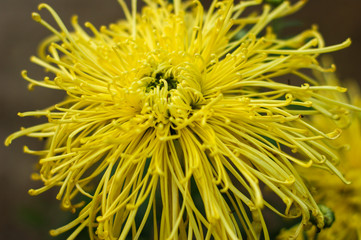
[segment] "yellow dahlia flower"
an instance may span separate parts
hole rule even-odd
[[[53,236],[75,228],[68,239],[73,239],[86,227],[91,239],[137,239],[142,236],[144,227],[151,226],[154,239],[258,239],[262,236],[269,240],[267,228],[262,212],[263,205],[285,217],[301,216],[306,224],[312,214],[320,228],[324,225],[323,216],[297,171],[295,165],[307,168],[313,166],[327,168],[345,181],[333,164],[338,162],[338,156],[330,152],[327,142],[341,134],[339,129],[331,128],[324,132],[317,129],[309,122],[308,115],[321,115],[326,118],[336,117],[331,110],[336,106],[354,107],[321,95],[318,91],[345,92],[344,87],[319,85],[312,77],[306,75],[301,69],[313,69],[319,71],[333,71],[320,67],[316,59],[319,54],[341,49],[350,45],[350,40],[334,46],[327,46],[315,27],[288,39],[279,39],[268,26],[271,21],[297,11],[306,1],[263,4],[261,0],[236,1],[214,0],[206,11],[199,1],[187,1],[143,0],[147,4],[137,13],[137,0],[132,0],[130,10],[123,0],[118,0],[125,14],[126,19],[97,30],[91,23],[85,23],[85,29],[78,24],[76,16],[72,20],[73,31],[68,30],[53,9],[44,3],[38,9],[48,9],[58,26],[51,26],[37,13],[33,13],[33,18],[51,31],[53,35],[43,41],[39,49],[38,57],[32,57],[31,61],[45,68],[50,74],[42,80],[32,79],[25,70],[21,75],[30,82],[29,89],[38,86],[64,91],[67,95],[65,100],[44,110],[20,113],[19,116],[44,116],[48,119],[46,123],[20,130],[7,138],[6,145],[16,138],[23,136],[48,139],[45,150],[31,150],[25,147],[25,152],[39,156],[40,172],[32,177],[44,181],[44,187],[28,191],[34,196],[56,186],[60,188],[57,196],[64,208],[73,211],[80,210],[75,221],[50,232]],[[270,190],[284,203],[284,209],[278,210],[262,196],[265,189]],[[87,198],[85,202],[78,202],[79,194]]]

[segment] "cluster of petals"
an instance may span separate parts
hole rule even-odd
[[[6,144],[21,136],[47,139],[45,150],[33,150],[25,147],[25,152],[39,156],[40,170],[32,177],[43,181],[44,187],[30,190],[30,194],[36,195],[55,187],[60,188],[57,197],[65,208],[77,214],[73,222],[50,232],[54,236],[72,229],[68,239],[74,239],[86,227],[91,239],[137,239],[144,235],[156,239],[248,239],[270,238],[262,212],[265,207],[284,217],[293,218],[302,216],[302,223],[306,224],[312,216],[319,228],[323,226],[323,215],[295,166],[305,168],[319,167],[330,171],[346,182],[335,166],[339,161],[339,156],[331,151],[328,143],[339,136],[342,131],[338,128],[320,130],[311,123],[310,116],[338,120],[356,107],[330,97],[325,93],[346,92],[345,88],[321,84],[304,69],[322,72],[335,71],[335,66],[325,69],[317,61],[318,55],[342,49],[350,45],[349,39],[337,45],[326,46],[316,26],[287,39],[279,39],[269,26],[272,20],[291,14],[301,8],[305,1],[286,2],[276,5],[265,4],[260,0],[233,1],[214,0],[206,11],[200,1],[186,1],[144,0],[145,6],[137,13],[137,0],[132,0],[129,8],[123,0],[118,0],[125,14],[125,19],[98,29],[88,22],[82,27],[75,16],[71,21],[72,30],[68,29],[50,6],[42,3],[38,8],[49,10],[58,26],[51,26],[37,13],[33,13],[33,19],[51,31],[52,35],[42,42],[37,56],[32,57],[31,61],[45,68],[50,74],[42,80],[32,79],[25,70],[22,74],[29,83],[29,89],[38,86],[63,91],[67,95],[63,101],[43,110],[20,113],[19,116],[45,116],[48,122],[20,130],[7,138]],[[285,206],[272,206],[265,193],[271,191]]]
[[[304,179],[307,179],[308,187],[315,200],[325,209],[324,214],[326,221],[329,221],[328,226],[321,231],[311,224],[306,224],[304,228],[304,234],[300,234],[296,238],[295,233],[298,226],[296,225],[288,229],[283,229],[277,238],[278,240],[288,239],[292,237],[298,240],[314,239],[325,240],[331,239],[350,240],[361,239],[361,181],[360,177],[361,169],[361,162],[358,160],[361,153],[360,145],[361,141],[361,116],[359,111],[352,111],[347,114],[342,114],[343,117],[333,121],[315,116],[311,119],[315,126],[325,130],[325,126],[333,126],[343,128],[342,135],[331,144],[332,151],[342,159],[338,167],[350,184],[345,184],[336,176],[316,168],[308,169],[299,169]],[[345,102],[350,102],[357,106],[361,106],[361,98],[360,87],[355,80],[344,83],[350,90],[348,96],[338,93],[328,93],[330,97],[338,101]],[[317,77],[320,82],[330,85],[339,85],[340,81],[335,73],[319,73]],[[329,65],[331,59],[328,57],[321,60]],[[338,108],[339,112],[347,109]]]

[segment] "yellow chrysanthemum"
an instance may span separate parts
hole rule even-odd
[[[340,138],[334,144],[335,148],[338,149],[338,154],[342,156],[342,161],[339,166],[342,172],[344,172],[346,178],[352,182],[346,185],[337,178],[322,171],[309,171],[304,173],[304,177],[309,180],[314,189],[313,191],[316,201],[333,211],[335,218],[330,228],[325,229],[320,232],[315,228],[310,229],[306,234],[313,239],[316,235],[319,240],[353,240],[361,239],[361,180],[360,176],[361,172],[361,160],[360,162],[361,151],[360,147],[361,141],[361,115],[358,113],[353,116],[353,121],[341,121],[343,126],[346,123],[351,126],[345,130]],[[359,91],[359,87],[355,82],[351,82],[350,84],[352,102],[356,105],[361,106],[361,96]],[[335,85],[339,83],[334,74],[328,73],[326,76],[327,83]],[[323,128],[325,125],[333,123],[324,119],[314,118],[315,124]],[[335,98],[341,99],[345,96],[336,95]],[[350,117],[345,119],[351,119]]]
[[[342,113],[342,117],[338,118],[333,121],[316,116],[312,120],[315,126],[321,129],[331,125],[346,128],[340,138],[334,141],[332,145],[334,152],[342,157],[339,168],[351,183],[346,185],[337,177],[319,169],[311,169],[307,171],[302,171],[303,177],[307,179],[308,185],[313,188],[311,192],[314,196],[316,201],[325,209],[324,213],[329,214],[330,220],[329,226],[321,231],[315,227],[308,226],[305,232],[296,238],[298,240],[309,239],[330,240],[344,240],[361,239],[361,181],[360,177],[361,171],[361,164],[360,160],[361,152],[360,146],[361,142],[361,115],[358,113],[352,113],[340,106],[335,106],[334,113]],[[360,87],[354,82],[348,82],[351,100],[356,106],[361,106],[361,95],[359,91]],[[339,85],[339,81],[334,73],[324,73],[317,76],[320,81],[333,86]],[[295,236],[296,227],[282,231],[277,238],[280,240]],[[346,96],[339,94],[327,94],[335,100],[346,102],[349,101]],[[331,64],[331,58],[324,58],[325,64]]]
[[[324,217],[293,165],[308,167],[312,165],[326,168],[343,179],[333,163],[338,162],[338,156],[332,153],[326,142],[339,136],[340,130],[331,128],[325,133],[317,129],[309,123],[308,116],[320,114],[326,118],[338,118],[331,110],[336,106],[353,107],[324,96],[318,91],[345,92],[345,88],[321,85],[300,70],[306,68],[321,71],[332,71],[320,67],[316,59],[319,54],[341,49],[350,45],[350,39],[336,46],[325,47],[322,38],[315,27],[289,39],[278,39],[267,26],[272,20],[296,12],[306,1],[289,2],[285,1],[277,6],[263,5],[261,0],[239,1],[214,1],[206,12],[200,2],[175,0],[173,5],[164,0],[146,0],[141,12],[137,14],[137,0],[132,0],[131,11],[122,0],[118,0],[127,19],[98,30],[88,22],[83,30],[75,16],[72,20],[73,31],[69,31],[52,8],[45,4],[38,6],[48,10],[58,24],[57,29],[42,19],[38,13],[33,13],[33,18],[54,33],[41,44],[38,57],[31,57],[32,61],[54,74],[39,81],[30,78],[24,70],[23,77],[30,82],[30,88],[38,86],[65,91],[68,97],[62,102],[41,111],[20,113],[19,116],[46,116],[49,122],[21,130],[8,137],[6,146],[15,138],[25,135],[31,137],[49,139],[45,150],[31,150],[25,147],[25,152],[40,156],[40,173],[32,177],[44,181],[44,187],[29,192],[36,195],[56,186],[61,186],[57,198],[62,200],[62,206],[75,212],[80,207],[77,219],[50,233],[56,235],[75,228],[69,239],[74,239],[81,230],[87,227],[91,239],[139,239],[146,225],[153,226],[153,239],[240,239],[245,236],[250,239],[269,238],[262,211],[264,205],[283,216],[294,217],[302,215],[303,223],[307,223],[312,213],[321,229]],[[268,188],[286,204],[283,210],[277,210],[262,197],[262,190]],[[278,77],[286,75],[293,82],[299,82],[303,85],[291,85]],[[264,9],[259,15],[251,9],[262,4]],[[75,197],[84,195],[88,201],[77,203]]]
[[[356,120],[352,123],[349,129],[345,130],[342,139],[349,148],[343,149],[340,153],[343,158],[339,168],[345,173],[345,177],[352,183],[346,185],[337,178],[326,174],[322,172],[317,172],[310,178],[314,187],[316,201],[322,203],[333,211],[335,216],[335,220],[330,228],[326,228],[319,233],[314,229],[310,229],[309,235],[317,235],[319,240],[357,240],[361,239],[361,167],[360,159],[361,153],[360,147],[361,141],[361,116],[358,116]],[[361,96],[358,96],[359,103],[361,103]]]

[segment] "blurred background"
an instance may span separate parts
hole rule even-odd
[[[31,180],[30,175],[33,171],[37,158],[22,153],[23,144],[35,149],[41,149],[44,143],[25,138],[15,140],[7,149],[2,143],[8,135],[22,127],[31,126],[42,121],[42,119],[22,118],[18,117],[16,113],[37,109],[41,109],[60,101],[63,97],[62,93],[52,90],[36,88],[31,92],[27,90],[27,82],[21,78],[20,71],[27,68],[30,76],[36,79],[43,79],[43,69],[29,62],[29,56],[36,54],[36,49],[40,41],[50,34],[47,30],[31,19],[31,12],[37,11],[37,5],[41,2],[49,3],[59,14],[65,23],[69,26],[70,17],[76,13],[79,17],[79,22],[91,21],[95,26],[107,25],[123,17],[121,9],[116,0],[93,1],[89,0],[42,0],[0,0],[0,92],[0,109],[1,113],[0,136],[0,203],[0,240],[16,240],[20,239],[33,240],[43,240],[52,239],[47,232],[51,229],[59,227],[68,222],[71,216],[59,210],[59,203],[55,198],[56,191],[49,191],[37,197],[32,197],[27,194],[28,189],[37,187],[42,185]],[[316,23],[324,37],[327,45],[336,44],[342,42],[349,37],[353,40],[351,47],[332,54],[336,63],[338,76],[342,79],[356,79],[361,82],[361,1],[357,0],[332,1],[328,0],[309,0],[308,4],[299,12],[289,17],[289,22],[295,22],[294,27],[283,29],[281,34],[295,33],[309,28]],[[42,16],[51,22],[45,11],[41,11]],[[64,235],[55,239],[65,239]]]

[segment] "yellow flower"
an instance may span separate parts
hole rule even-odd
[[[86,30],[78,24],[76,16],[72,20],[73,31],[69,31],[52,8],[45,4],[39,5],[39,9],[47,9],[55,19],[57,27],[50,26],[37,12],[32,17],[54,34],[42,42],[37,57],[32,57],[31,61],[45,68],[51,74],[42,81],[31,79],[24,70],[23,77],[30,82],[29,88],[40,86],[66,92],[67,96],[64,101],[41,111],[21,112],[19,116],[46,116],[49,122],[21,130],[8,137],[6,145],[16,138],[24,136],[49,139],[45,150],[31,150],[25,147],[25,152],[40,156],[40,173],[32,176],[44,182],[44,187],[29,192],[36,195],[56,186],[61,187],[57,196],[64,208],[74,212],[80,208],[77,218],[65,226],[50,232],[53,236],[75,228],[68,239],[73,239],[87,226],[90,239],[139,239],[145,226],[154,228],[151,234],[156,239],[240,239],[245,236],[256,240],[262,235],[269,240],[266,224],[261,212],[264,205],[284,217],[302,217],[305,224],[313,214],[319,226],[323,226],[323,216],[297,171],[295,165],[304,167],[317,166],[327,168],[345,181],[333,164],[340,159],[328,149],[327,141],[339,136],[340,129],[332,129],[322,132],[309,123],[308,116],[319,114],[326,118],[335,117],[331,111],[334,106],[354,107],[321,95],[318,91],[345,92],[344,87],[320,85],[300,69],[306,68],[321,71],[334,71],[321,68],[316,59],[319,54],[339,50],[351,44],[349,39],[339,45],[327,46],[315,27],[289,39],[278,39],[268,26],[271,21],[297,11],[306,1],[301,1],[291,4],[287,1],[271,6],[259,0],[239,1],[213,1],[207,12],[199,1],[174,0],[172,5],[165,0],[147,1],[140,14],[136,12],[138,1],[132,0],[131,11],[123,0],[118,0],[124,11],[126,19],[98,30],[91,23],[85,23]],[[285,205],[284,210],[276,210],[261,194],[267,186]],[[79,194],[89,199],[84,202],[77,202]],[[294,85],[288,84],[280,76],[287,76]],[[262,3],[263,11],[259,14],[255,11]]]
[[[299,227],[300,226],[296,225],[288,229],[282,229],[278,235],[277,234],[276,240],[307,240],[304,235],[297,232],[297,231]]]
[[[361,173],[361,165],[360,160],[361,152],[360,148],[361,142],[361,117],[359,114],[356,119],[352,123],[349,129],[345,130],[341,137],[344,143],[349,148],[342,148],[340,154],[343,158],[340,167],[341,171],[345,173],[345,177],[352,183],[346,185],[340,181],[335,176],[331,176],[324,173],[316,173],[319,178],[311,177],[310,178],[315,189],[315,197],[316,201],[321,203],[333,210],[335,217],[335,221],[331,227],[323,230],[319,233],[317,239],[322,240],[356,240],[361,239],[361,181],[360,177]],[[361,95],[357,96],[359,104],[361,102]],[[313,229],[309,234],[316,234]]]
[[[361,181],[360,177],[361,171],[361,164],[360,160],[361,152],[360,146],[361,142],[361,115],[358,113],[353,115],[353,119],[349,128],[345,130],[341,137],[335,142],[335,147],[339,149],[339,153],[343,160],[339,166],[342,172],[344,172],[345,176],[352,183],[345,185],[336,178],[322,173],[318,175],[321,179],[315,179],[315,175],[305,176],[310,179],[311,183],[314,187],[314,194],[317,201],[327,206],[333,210],[336,218],[331,228],[326,229],[318,234],[318,239],[343,239],[348,240],[357,239],[361,239]],[[361,95],[359,91],[360,87],[356,82],[349,82],[350,94],[351,102],[358,106],[361,106]],[[336,76],[332,74],[328,79],[333,80],[333,84],[339,84]],[[314,235],[315,231],[310,231],[308,235]]]
[[[321,169],[310,169],[306,171],[302,171],[302,176],[307,180],[316,201],[323,206],[327,207],[326,212],[334,216],[333,220],[329,226],[319,231],[316,227],[312,227],[298,236],[297,240],[307,239],[332,240],[361,239],[361,181],[360,177],[361,171],[361,164],[360,160],[361,152],[360,146],[361,142],[361,116],[359,112],[352,112],[340,106],[336,106],[333,110],[334,114],[344,116],[333,119],[322,119],[317,116],[312,119],[314,125],[322,130],[327,126],[337,126],[346,128],[340,137],[332,143],[332,150],[342,158],[339,167],[341,171],[345,174],[345,178],[351,182],[345,185],[337,176],[331,175]],[[350,93],[351,102],[358,106],[361,106],[361,95],[359,91],[360,87],[356,82],[348,82]],[[334,73],[318,74],[317,78],[321,81],[329,85],[339,86],[339,81]],[[295,236],[296,227],[281,231],[277,239],[287,239],[291,236]],[[328,95],[336,100],[346,102],[348,101],[347,96],[333,93]],[[323,58],[325,64],[330,64],[331,58]]]

